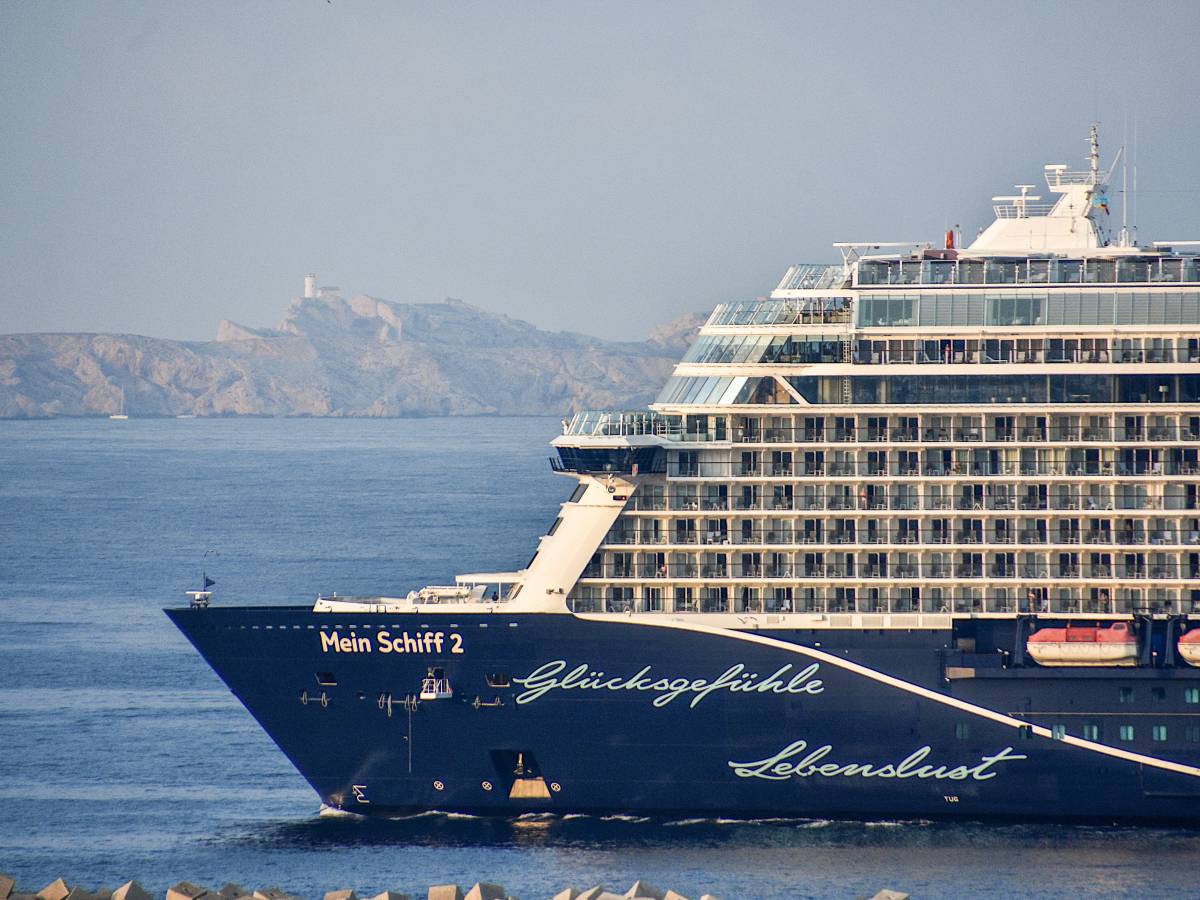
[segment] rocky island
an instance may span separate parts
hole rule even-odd
[[[277,329],[256,329],[222,320],[214,342],[189,342],[123,334],[44,333],[0,335],[0,419],[125,414],[132,416],[361,416],[558,415],[583,408],[641,406],[651,401],[705,316],[692,313],[658,330],[644,342],[616,342],[571,332],[553,332],[452,299],[436,303],[398,303],[367,296],[320,295],[295,298]]]

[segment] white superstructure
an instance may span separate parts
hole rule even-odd
[[[581,482],[527,568],[511,575],[502,601],[507,609],[595,614],[692,616],[730,626],[944,627],[949,616],[1011,616],[1026,612],[1097,617],[1200,612],[1200,245],[1115,246],[1108,229],[1107,193],[1094,134],[1088,168],[1045,167],[1050,204],[1021,185],[1017,194],[995,198],[996,220],[968,247],[841,243],[842,265],[791,266],[769,298],[718,306],[648,412],[579,412],[555,441],[555,467]]]

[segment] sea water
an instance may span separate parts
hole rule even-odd
[[[307,603],[320,594],[397,594],[465,572],[523,567],[572,485],[549,470],[546,443],[560,428],[557,420],[534,418],[400,420],[139,419],[0,422],[0,868],[35,890],[59,875],[91,887],[137,879],[157,893],[181,878],[216,887],[230,879],[251,888],[276,884],[312,900],[333,887],[421,893],[430,883],[496,880],[524,900],[539,900],[570,884],[625,889],[636,877],[696,897],[705,890],[728,900],[867,896],[890,886],[920,897],[1200,897],[1200,832],[1176,829],[891,822],[656,820],[637,817],[480,819],[433,814],[389,822],[319,817],[317,797],[160,611],[213,577],[214,604]]]

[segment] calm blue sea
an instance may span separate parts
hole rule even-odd
[[[202,567],[217,581],[215,603],[306,603],[318,593],[400,592],[462,572],[523,566],[571,484],[549,472],[546,443],[557,431],[558,420],[172,420],[0,422],[0,868],[35,889],[60,875],[89,886],[114,885],[134,876],[159,893],[179,878],[216,886],[230,879],[251,887],[278,884],[311,900],[332,887],[418,892],[433,882],[492,879],[526,900],[539,900],[568,884],[626,888],[637,876],[695,897],[707,890],[727,900],[868,896],[886,885],[920,897],[1199,897],[1200,833],[1177,830],[919,823],[634,821],[581,818],[504,821],[427,816],[395,822],[364,822],[317,818],[317,798],[161,613],[199,583]]]

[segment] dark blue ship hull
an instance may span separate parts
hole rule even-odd
[[[1029,819],[1200,821],[1200,708],[1194,702],[1200,671],[1148,649],[1145,664],[1134,668],[1047,669],[1024,662],[1022,620],[960,623],[948,630],[806,630],[734,632],[669,622],[596,621],[563,614],[333,614],[289,607],[170,609],[168,614],[329,806],[363,814],[397,814],[434,809],[506,816],[534,811],[740,817],[999,817]],[[420,697],[429,672],[444,676],[454,696]]]

